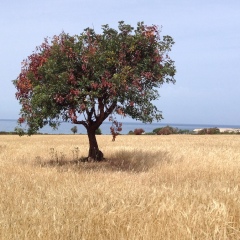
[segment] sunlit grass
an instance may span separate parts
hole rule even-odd
[[[240,136],[231,136],[227,135],[213,136],[176,135],[164,136],[118,136],[115,142],[111,142],[111,136],[97,136],[100,148],[104,153],[106,160],[101,163],[93,163],[81,162],[81,157],[85,157],[88,152],[88,139],[85,135],[51,136],[40,136],[25,137],[11,136],[1,136],[0,145],[0,187],[1,191],[0,200],[0,239],[240,239]]]

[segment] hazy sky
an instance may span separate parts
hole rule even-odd
[[[91,0],[0,0],[0,24],[1,28],[0,51],[0,119],[14,119],[18,118],[20,107],[15,97],[15,89],[11,81],[17,77],[21,69],[21,62],[34,51],[36,46],[40,45],[46,37],[60,34],[63,30],[70,34],[79,34],[87,27],[93,27],[97,32],[101,33],[101,25],[107,24],[116,29],[119,21],[123,19],[126,23],[136,26],[137,22],[143,21],[148,25],[154,24],[162,26],[162,35],[171,35],[174,39],[175,43],[169,56],[175,61],[177,72],[175,85],[164,85],[160,90],[160,99],[155,103],[163,113],[165,123],[235,124],[240,126],[240,0],[234,0],[143,0],[104,0],[100,1]]]

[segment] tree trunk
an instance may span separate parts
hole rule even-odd
[[[87,130],[89,141],[89,149],[88,160],[97,161],[102,161],[103,159],[103,153],[99,150],[96,138],[95,129],[96,128],[88,128]]]

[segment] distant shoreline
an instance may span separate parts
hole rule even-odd
[[[143,129],[147,133],[151,133],[154,129],[161,128],[168,126],[179,130],[188,131],[195,133],[198,133],[193,131],[197,129],[204,129],[215,128],[222,129],[221,133],[224,131],[231,130],[233,134],[235,132],[239,134],[238,130],[240,130],[240,125],[231,125],[209,124],[187,124],[165,123],[161,122],[155,123],[156,122],[145,124],[141,122],[124,122],[123,119],[119,119],[119,122],[122,122],[123,126],[122,128],[121,134],[127,134],[132,131],[139,128]],[[39,129],[39,132],[45,134],[72,134],[71,129],[73,126],[77,126],[79,132],[77,133],[86,134],[87,132],[83,125],[76,125],[69,122],[61,122],[60,126],[54,131],[48,124],[41,129]],[[16,119],[0,119],[0,132],[2,131],[9,132],[13,132],[18,125]],[[110,129],[112,122],[104,121],[100,128],[103,134],[111,134]],[[24,129],[27,126],[23,126]]]
[[[224,132],[229,133],[240,133],[240,128],[216,128],[219,129],[220,133],[226,133]],[[202,128],[197,128],[199,129],[194,129],[193,132],[198,132],[204,129]]]

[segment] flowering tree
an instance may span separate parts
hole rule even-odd
[[[14,83],[17,90],[16,97],[22,106],[20,114],[19,123],[27,122],[28,134],[31,135],[47,124],[54,128],[58,126],[61,121],[70,121],[75,124],[81,124],[86,128],[89,140],[89,158],[99,161],[103,159],[103,155],[98,146],[96,139],[95,132],[106,118],[110,118],[113,122],[111,129],[114,140],[121,127],[112,115],[117,114],[130,116],[134,119],[149,122],[162,119],[162,114],[151,102],[159,97],[157,88],[164,83],[175,82],[174,76],[176,71],[173,61],[169,58],[168,54],[174,42],[170,36],[163,36],[162,41],[157,26],[145,26],[143,22],[138,23],[136,29],[120,21],[117,30],[111,28],[107,25],[103,25],[101,34],[97,34],[94,29],[86,28],[81,35],[71,36],[63,32],[59,36],[55,36],[51,39],[46,38],[42,45],[36,48],[35,52],[23,61],[21,72]]]

